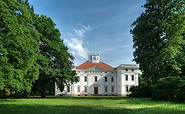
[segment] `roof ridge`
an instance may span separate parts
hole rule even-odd
[[[97,66],[104,69],[110,69],[108,70],[112,69],[111,70],[115,69],[115,68],[101,61],[99,62],[101,63],[91,63],[87,61],[83,63],[77,67],[75,68],[78,69],[88,69],[92,67]]]

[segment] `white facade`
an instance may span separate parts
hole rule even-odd
[[[96,55],[89,55],[88,59],[89,59],[87,63],[81,65],[81,67],[77,67],[73,70],[76,70],[79,81],[78,82],[73,84],[68,87],[67,86],[65,87],[63,92],[60,92],[60,91],[56,84],[55,90],[55,94],[58,95],[70,95],[74,96],[99,95],[119,95],[124,96],[128,94],[130,92],[128,92],[131,86],[137,86],[138,84],[138,65],[134,64],[122,64],[117,67],[112,69],[104,65],[105,64],[100,61],[100,55],[98,54]],[[87,67],[91,66],[92,65],[94,66],[89,68],[84,68],[82,67]],[[83,69],[78,69],[81,68],[83,68]]]

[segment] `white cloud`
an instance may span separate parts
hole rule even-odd
[[[81,25],[84,29],[88,31],[92,29],[91,28],[88,24],[87,27],[83,25]]]
[[[83,29],[73,29],[75,34],[77,35],[77,38],[78,36],[81,40],[83,38],[85,33],[85,29],[81,28]]]
[[[72,53],[75,58],[87,59],[87,54],[88,50],[82,46],[83,42],[75,38],[71,38],[70,40],[65,40],[66,43],[69,48],[70,53]]]
[[[91,28],[88,24],[88,26],[81,25],[81,28],[77,29],[77,28],[72,29],[75,31],[72,33],[67,33],[68,39],[64,39],[64,41],[67,45],[69,49],[69,52],[72,53],[73,56],[77,59],[87,59],[87,57],[88,49],[83,47],[83,38],[85,37],[85,33],[90,30],[91,30]]]
[[[80,29],[76,29],[76,28],[73,29],[74,33],[75,36],[81,39],[84,37],[85,37],[85,33],[86,31],[90,31],[91,29],[90,25],[85,26],[83,25],[79,25],[82,27]]]

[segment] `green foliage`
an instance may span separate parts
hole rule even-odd
[[[42,16],[36,15],[32,15],[34,19],[34,26],[36,29],[41,35],[40,42],[39,41],[40,47],[38,52],[38,56],[37,63],[41,66],[40,69],[39,80],[35,83],[42,83],[40,84],[33,84],[39,86],[41,86],[41,91],[42,97],[45,97],[46,86],[49,81],[54,79],[59,78],[64,82],[74,82],[75,80],[75,71],[72,71],[71,68],[68,63],[69,63],[69,53],[67,52],[68,48],[63,44],[63,40],[60,39],[60,35],[61,35],[58,29],[55,28],[56,24],[51,20],[53,19],[46,17],[48,16],[40,15]]]
[[[32,82],[37,79],[38,79],[39,66],[36,62],[37,56],[37,52],[39,48],[39,43],[38,45],[39,38],[39,34],[31,24],[32,24],[32,18],[29,10],[28,9],[29,5],[27,1],[17,0],[1,0],[0,3],[0,57],[0,90],[3,90],[4,88],[8,88],[12,91],[14,91],[18,92],[23,91],[30,92],[31,90]]]
[[[131,97],[151,97],[151,85],[150,85],[146,82],[142,76],[142,75],[139,74],[139,78],[138,76],[139,80],[139,86],[135,86],[131,87],[129,91],[132,92],[128,95]]]
[[[59,30],[55,28],[55,24],[52,19],[47,17],[43,15],[40,16],[35,14],[33,7],[28,2],[28,0],[0,0],[0,90],[5,96],[5,93],[10,93],[10,95],[14,94],[22,94],[24,95],[32,91],[32,85],[35,81],[41,84],[37,85],[41,86],[42,96],[45,97],[46,83],[52,81],[57,78],[61,78],[65,83],[71,83],[77,80],[74,76],[76,72],[71,70],[70,64],[72,64],[73,60],[69,61],[70,55],[67,51],[69,49],[63,44],[63,40],[60,39],[60,34]],[[11,90],[7,91],[4,90]]]
[[[42,83],[40,82],[43,82],[39,79],[40,80],[36,80],[34,84],[33,82],[32,93],[31,91],[31,96],[41,96],[42,95],[41,91],[42,93]],[[47,81],[45,88],[45,95],[55,95],[55,80],[51,79]]]
[[[143,86],[145,85],[141,86],[135,86],[131,87],[129,91],[132,92],[128,95],[131,97],[151,97],[151,87],[152,86],[148,85]]]
[[[179,86],[176,92],[176,100],[179,102],[185,102],[185,80],[183,80],[178,84]]]
[[[152,91],[152,97],[150,97],[154,100],[175,100],[176,92],[177,88],[178,90],[178,85],[180,84],[181,80],[181,78],[177,77],[169,77],[171,76],[168,77],[159,79],[157,83],[154,86],[153,84]]]
[[[140,69],[144,74],[144,78],[152,83],[154,83],[160,78],[170,76],[174,76],[181,75],[182,71],[182,62],[179,62],[178,56],[182,53],[183,45],[184,43],[183,36],[185,25],[185,10],[184,12],[185,1],[183,0],[146,0],[146,4],[144,5],[145,11],[137,19],[137,20],[131,25],[135,27],[131,30],[131,34],[133,35],[134,49],[135,47],[134,56],[134,61],[136,61],[136,63],[140,64]]]

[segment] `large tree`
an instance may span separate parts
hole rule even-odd
[[[33,15],[34,19],[34,25],[36,29],[41,35],[40,42],[39,41],[40,47],[38,53],[38,58],[37,62],[41,67],[40,66],[40,71],[39,78],[35,84],[35,88],[40,85],[41,87],[41,97],[45,97],[46,86],[49,81],[50,83],[50,80],[60,79],[60,83],[67,82],[69,81],[70,82],[76,81],[75,75],[75,71],[72,71],[70,65],[69,66],[70,61],[69,60],[70,54],[67,52],[68,48],[63,44],[63,40],[60,39],[60,35],[61,35],[58,29],[55,28],[56,24],[52,21],[52,19],[46,16],[42,15],[41,16],[37,15]]]
[[[135,27],[131,30],[131,34],[133,35],[134,49],[135,49],[134,54],[134,61],[136,61],[136,63],[140,64],[140,69],[143,73],[144,78],[153,83],[157,80],[162,77],[179,75],[182,73],[182,62],[179,62],[178,56],[181,55],[184,42],[183,37],[183,36],[185,29],[185,11],[184,7],[185,5],[185,1],[183,0],[146,0],[146,4],[144,5],[145,11],[138,17],[136,21],[132,22],[134,23],[131,25]]]
[[[39,66],[36,62],[37,58],[37,52],[39,49],[39,34],[35,28],[32,25],[33,20],[29,10],[28,11],[29,4],[27,0],[0,0],[0,91],[7,89],[11,91],[20,92],[31,92],[32,82],[38,79],[39,70]]]
[[[32,83],[36,84],[40,85],[42,93],[42,97],[45,97],[45,91],[47,82],[51,82],[51,80],[55,81],[56,77],[62,86],[64,82],[65,83],[72,82],[76,81],[75,72],[71,70],[71,64],[73,60],[72,56],[67,52],[68,48],[63,44],[63,40],[60,39],[60,34],[59,30],[55,28],[55,24],[52,19],[47,17],[43,15],[40,16],[34,13],[33,6],[29,5],[28,0],[0,0],[0,91],[11,90],[9,91],[20,93],[27,93],[31,91]],[[36,88],[40,88],[38,87],[34,86]],[[36,79],[36,83],[34,83]]]

